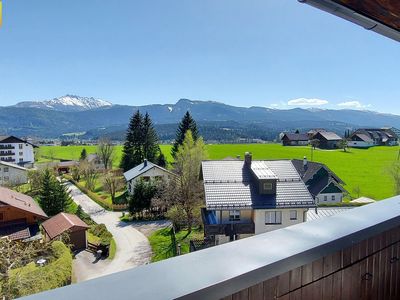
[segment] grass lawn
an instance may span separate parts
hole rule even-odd
[[[396,160],[399,152],[399,147],[391,147],[379,146],[368,149],[349,149],[348,153],[341,150],[315,150],[313,155],[314,161],[325,163],[331,169],[346,183],[345,187],[350,193],[353,198],[358,196],[354,191],[355,187],[360,186],[360,196],[364,196],[379,200],[390,197],[394,195],[394,183],[387,171],[388,167]],[[209,159],[221,159],[228,156],[235,157],[240,154],[242,159],[246,151],[252,152],[254,159],[302,159],[304,155],[311,159],[311,152],[310,147],[305,146],[289,147],[284,147],[279,144],[216,144],[206,146]],[[81,151],[85,147],[90,154],[96,152],[96,146],[67,146],[63,147],[59,146],[45,146],[40,148],[42,153],[48,153],[52,147],[56,157],[66,159],[78,159]],[[171,157],[170,153],[171,145],[162,145],[161,148],[169,161],[171,161]],[[121,155],[122,147],[118,145],[116,159],[113,163],[117,166]]]
[[[171,228],[167,227],[156,231],[150,235],[149,240],[153,253],[152,262],[163,260],[174,256],[173,254],[174,252],[171,233]],[[192,232],[189,234],[187,230],[182,230],[176,233],[176,244],[181,243],[181,254],[189,253],[190,247],[189,242],[193,239],[203,239],[204,237],[202,229],[198,228],[193,228]]]

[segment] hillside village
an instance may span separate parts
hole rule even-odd
[[[150,116],[137,111],[132,115],[120,159],[116,162],[116,146],[106,137],[97,141],[94,153],[88,153],[84,145],[77,160],[62,159],[47,145],[45,159],[40,156],[41,147],[16,136],[2,136],[0,142],[0,204],[0,235],[11,243],[27,245],[40,241],[50,248],[58,241],[57,247],[65,247],[69,258],[64,260],[66,271],[63,278],[49,283],[34,283],[44,290],[75,281],[79,282],[132,267],[207,248],[293,225],[338,214],[354,207],[376,202],[362,194],[361,190],[348,192],[344,181],[327,164],[310,160],[307,156],[288,159],[254,159],[251,152],[239,153],[233,158],[228,156],[219,160],[209,159],[203,140],[191,115],[188,111],[181,121],[170,153],[163,154]],[[319,128],[303,133],[281,133],[282,145],[317,151],[332,150],[349,152],[351,148],[398,145],[398,137],[395,129],[358,129],[343,138],[334,133]],[[38,254],[19,264],[18,274],[35,272],[24,270],[32,265],[45,266],[51,271],[58,260],[50,254],[45,259]],[[11,292],[16,297],[28,293],[21,285]],[[13,276],[2,282],[2,290],[7,292]],[[63,146],[67,151],[75,146]],[[165,252],[165,242],[170,244]]]

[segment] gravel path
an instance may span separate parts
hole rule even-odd
[[[141,265],[149,263],[152,253],[150,245],[146,236],[137,229],[135,223],[127,223],[119,221],[120,212],[111,212],[104,209],[79,190],[76,186],[68,182],[66,185],[74,201],[81,206],[84,211],[89,214],[94,221],[98,223],[104,223],[109,231],[112,233],[117,245],[117,249],[115,257],[112,261],[107,259],[97,261],[92,253],[83,251],[76,255],[74,262],[74,272],[77,283],[79,282],[98,277],[128,269]]]

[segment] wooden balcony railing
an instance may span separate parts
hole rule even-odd
[[[27,297],[34,300],[69,299],[147,299],[308,299],[400,299],[400,196],[349,210],[337,215],[304,223],[205,249],[164,261],[140,267],[62,288]]]

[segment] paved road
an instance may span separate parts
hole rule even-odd
[[[87,251],[83,251],[76,255],[74,262],[74,272],[77,282],[83,281],[94,278],[117,272],[148,263],[150,262],[152,252],[149,242],[145,235],[135,228],[135,224],[126,223],[119,220],[120,212],[112,212],[104,210],[101,206],[96,203],[83,193],[74,185],[68,182],[66,184],[73,200],[82,207],[83,210],[90,215],[93,220],[98,223],[104,223],[108,229],[113,235],[117,245],[116,257],[112,260],[104,260],[96,261],[93,255]]]

